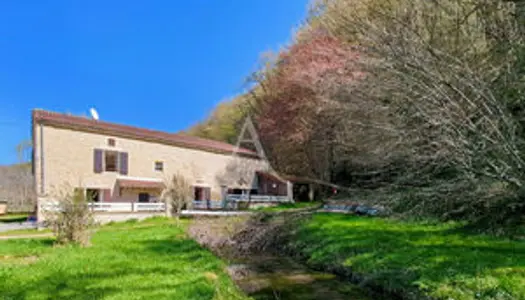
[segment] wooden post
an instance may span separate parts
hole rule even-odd
[[[222,202],[221,205],[223,210],[226,210],[227,206],[227,186],[221,186],[221,198]]]
[[[310,202],[314,201],[314,186],[315,188],[314,184],[309,184],[308,198]]]
[[[37,229],[39,230],[43,230],[44,228],[43,224],[44,218],[42,209],[41,205],[42,205],[41,201],[42,201],[40,197],[37,197],[36,212],[36,217]]]
[[[251,190],[248,190],[248,196],[247,209],[249,209],[251,205]]]

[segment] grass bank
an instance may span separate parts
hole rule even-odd
[[[525,242],[494,238],[490,236],[469,234],[457,223],[434,225],[334,214],[315,214],[313,218],[300,225],[291,242],[292,249],[303,256],[311,266],[362,275],[366,282],[383,287],[387,290],[407,295],[429,296],[439,299],[525,299]]]
[[[253,211],[264,212],[278,212],[292,210],[302,209],[306,209],[319,207],[323,204],[320,202],[297,202],[295,203],[282,203],[278,205],[270,207],[263,207],[252,209]]]
[[[247,299],[238,289],[224,271],[225,264],[185,235],[184,226],[178,227],[164,219],[154,219],[141,222],[118,223],[100,228],[93,237],[91,247],[81,248],[74,246],[54,247],[52,238],[0,241],[0,289],[3,299],[237,299]]]
[[[30,214],[22,214],[14,213],[12,214],[0,215],[0,223],[7,223],[22,222],[26,221],[29,215]]]

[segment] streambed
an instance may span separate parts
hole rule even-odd
[[[266,253],[266,254],[253,256],[235,260],[228,266],[228,272],[237,285],[248,295],[258,300],[274,299],[302,300],[325,299],[339,300],[340,299],[352,299],[359,300],[378,299],[371,297],[361,288],[332,274],[314,271],[286,256]]]
[[[270,229],[266,228],[264,224],[249,225],[248,217],[241,218],[206,218],[194,219],[189,229],[189,234],[202,245],[207,247],[229,264],[227,268],[228,273],[238,286],[248,295],[258,300],[270,299],[275,300],[302,300],[325,299],[337,300],[342,299],[361,300],[382,299],[379,297],[370,295],[368,291],[356,285],[333,274],[315,271],[280,251],[270,243],[262,247],[253,247],[249,244],[258,239],[262,239],[264,244],[271,239]],[[255,232],[244,231],[245,240],[236,238],[235,235],[242,231],[238,228],[255,228]]]

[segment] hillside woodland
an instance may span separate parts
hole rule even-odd
[[[15,164],[7,166],[0,166],[0,201],[6,201],[8,205],[8,212],[33,212],[35,208],[36,200],[34,188],[34,178],[32,174],[31,165],[27,163]]]
[[[351,198],[387,205],[395,213],[412,217],[467,220],[496,228],[517,223],[525,211],[525,36],[525,3],[518,1],[484,0],[319,0],[312,3],[308,17],[288,45],[272,58],[262,61],[260,69],[250,77],[251,88],[244,94],[219,106],[208,119],[190,129],[190,134],[234,143],[243,118],[249,115],[253,117],[267,154],[275,169],[284,174],[305,176],[347,187]]]

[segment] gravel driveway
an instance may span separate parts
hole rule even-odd
[[[0,223],[0,232],[23,229],[32,229],[36,228],[36,223],[32,222],[22,222],[18,223]]]

